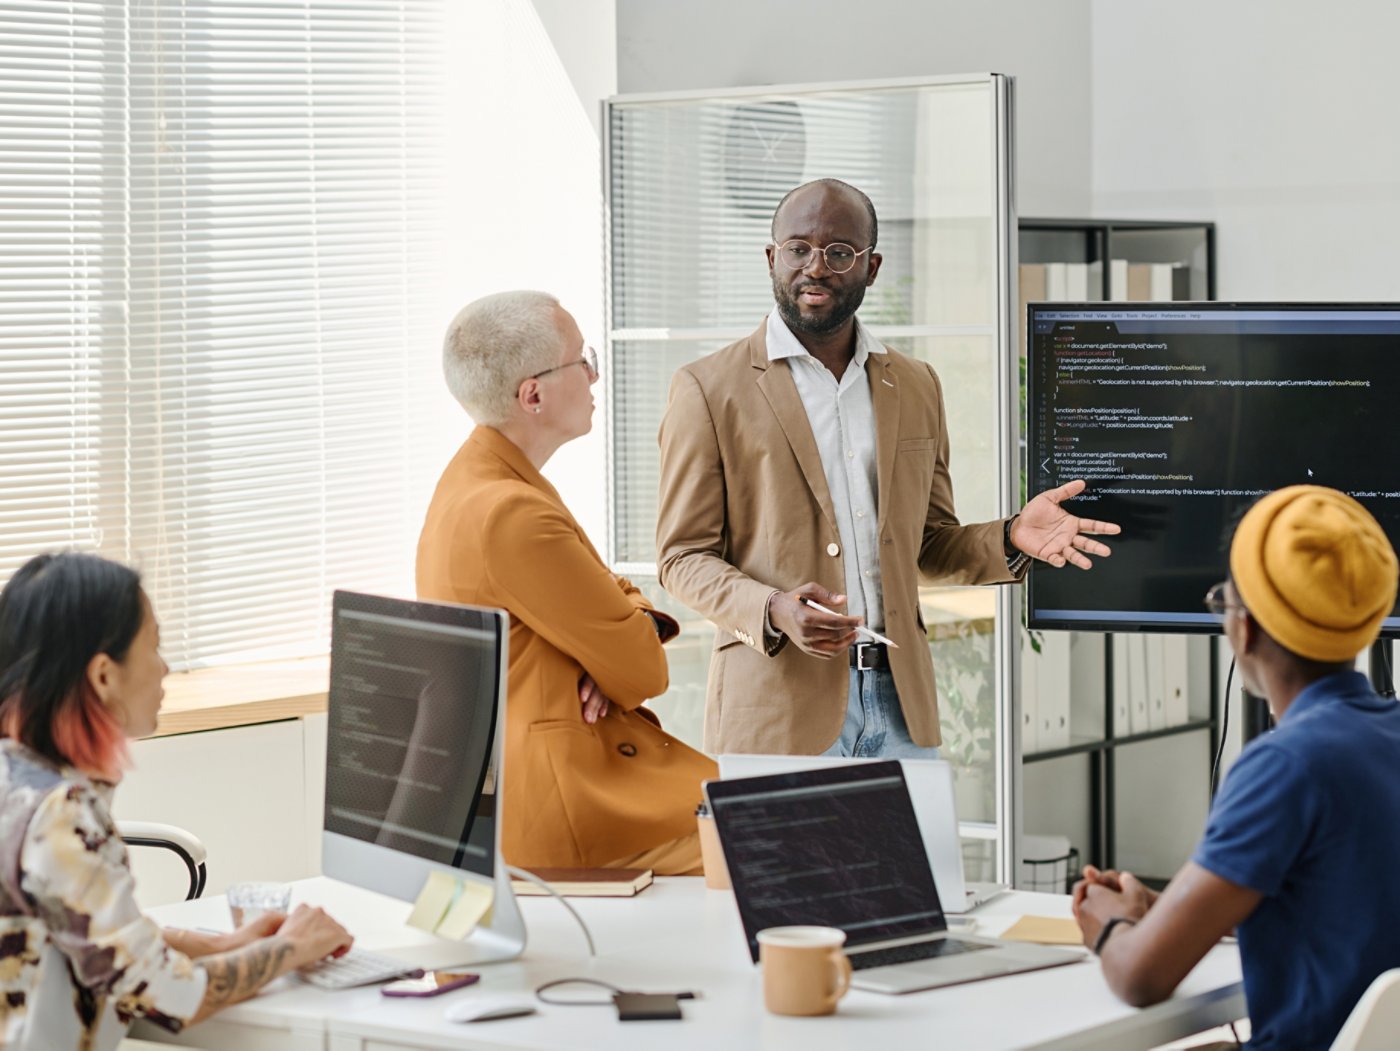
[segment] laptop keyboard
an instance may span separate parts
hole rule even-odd
[[[869,951],[851,952],[849,958],[854,971],[918,960],[951,956],[996,947],[988,944],[965,942],[948,938]]]

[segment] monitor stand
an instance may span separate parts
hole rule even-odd
[[[503,857],[496,850],[490,881],[493,892],[491,911],[464,939],[447,939],[408,925],[414,902],[434,871],[484,887],[489,877],[441,865],[432,865],[410,855],[331,832],[322,833],[322,871],[327,875],[323,885],[309,886],[306,901],[321,906],[355,935],[357,948],[391,956],[425,969],[441,969],[509,960],[520,956],[526,945],[526,929]]]
[[[405,943],[375,950],[423,970],[446,970],[512,960],[523,954],[526,942],[526,929],[504,865],[498,855],[496,867],[494,898],[489,918],[477,926],[464,940],[454,940],[428,935],[404,924]]]

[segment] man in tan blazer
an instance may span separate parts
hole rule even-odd
[[[854,315],[880,268],[877,216],[867,196],[845,183],[822,179],[793,190],[777,207],[767,257],[777,308],[750,337],[676,371],[660,433],[661,475],[657,538],[660,581],[672,595],[719,625],[707,690],[705,744],[707,751],[931,757],[940,741],[934,673],[918,601],[918,584],[973,585],[1019,580],[1030,557],[1089,569],[1087,554],[1108,555],[1108,548],[1082,534],[1119,532],[1117,525],[1076,518],[1059,505],[1084,489],[1079,481],[1039,495],[1012,519],[962,526],[954,513],[942,388],[931,366],[879,345]],[[855,632],[863,624],[898,644],[893,649]]]
[[[662,643],[678,633],[674,619],[656,611],[635,586],[610,571],[541,469],[561,444],[589,432],[594,408],[591,387],[598,377],[597,360],[570,316],[551,295],[508,291],[468,305],[451,324],[443,353],[449,388],[478,423],[444,471],[429,507],[417,551],[417,591],[425,599],[504,608],[510,616],[503,794],[502,849],[507,862],[526,867],[642,867],[664,874],[699,874],[702,870],[695,813],[704,780],[717,775],[714,762],[667,733],[642,702],[665,692],[669,678]]]

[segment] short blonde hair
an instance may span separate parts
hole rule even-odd
[[[560,304],[556,297],[540,291],[519,290],[498,293],[479,298],[462,309],[448,327],[443,350],[444,375],[450,392],[478,424],[497,427],[511,419],[519,386],[526,378],[558,365],[562,340],[555,313]]]

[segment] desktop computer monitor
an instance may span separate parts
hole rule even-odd
[[[322,870],[327,876],[406,901],[415,901],[435,871],[494,888],[490,915],[466,941],[439,946],[453,965],[512,958],[524,948],[524,929],[500,852],[499,800],[506,680],[507,615],[502,611],[336,591],[333,606]]]

